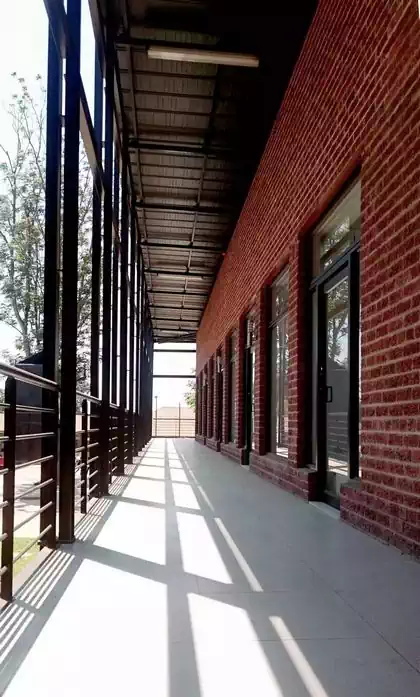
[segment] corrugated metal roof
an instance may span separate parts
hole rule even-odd
[[[281,60],[287,55],[291,65],[281,73],[273,71],[271,79],[283,77],[284,86],[273,83],[276,100],[265,92],[269,84],[267,66],[274,66],[274,57],[280,50],[263,37],[263,31],[273,34],[273,22],[284,22],[285,10],[275,17],[246,16],[232,10],[229,2],[220,4],[195,0],[113,0],[112,11],[121,29],[116,44],[124,120],[129,130],[130,157],[137,204],[137,211],[155,339],[159,341],[177,337],[181,340],[193,340],[209,294],[252,178],[257,160],[279,101],[294,59],[292,50],[284,51]],[[149,41],[245,51],[261,56],[260,70],[148,58],[146,48]],[[289,27],[299,27],[293,46],[299,47],[312,13],[302,4],[301,16]],[[279,24],[275,37],[291,43],[283,24]],[[265,106],[270,98],[272,102],[270,116]]]

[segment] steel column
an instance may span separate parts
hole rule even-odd
[[[80,40],[81,0],[68,0],[67,13],[69,32],[69,43],[67,49],[66,72],[65,110],[64,161],[63,217],[62,324],[61,356],[62,360],[61,383],[61,414],[59,534],[61,541],[71,543],[74,539],[74,505],[75,471],[74,455],[76,442],[75,431],[76,403],[77,333],[78,254],[78,204],[80,113]]]
[[[113,214],[112,193],[113,153],[113,104],[114,72],[112,60],[112,48],[111,37],[107,35],[105,89],[105,155],[104,178],[105,182],[104,201],[103,246],[103,264],[102,277],[103,299],[103,329],[102,334],[103,338],[102,355],[102,397],[103,405],[101,413],[101,495],[108,494],[109,482],[109,420],[111,349],[110,337],[111,331],[111,281]]]
[[[136,214],[134,206],[131,206],[130,237],[130,311],[129,334],[130,341],[129,348],[129,365],[127,374],[129,379],[129,430],[128,461],[131,465],[133,459],[134,415],[134,345],[135,309],[134,305],[135,295],[135,277],[136,255],[137,251],[136,246],[137,241],[136,226]]]
[[[91,300],[91,382],[90,389],[93,396],[99,396],[99,352],[100,320],[101,250],[102,190],[101,176],[97,169],[92,204],[92,257]],[[102,167],[102,144],[103,122],[103,77],[98,47],[96,48],[95,61],[95,86],[94,109],[94,129],[98,162]]]
[[[127,149],[123,143],[122,164],[121,212],[121,227],[120,231],[121,239],[121,280],[120,303],[120,387],[119,393],[120,415],[119,474],[124,473],[125,447],[125,413],[127,406],[127,329],[128,325],[127,316],[127,295],[128,253],[128,230],[129,222],[128,201],[127,178]]]
[[[59,273],[61,170],[61,149],[62,139],[61,135],[62,75],[62,59],[56,45],[54,37],[58,32],[55,15],[49,27],[48,48],[47,113],[46,149],[45,232],[43,355],[43,376],[57,382],[58,364],[58,328],[59,292],[60,284]],[[42,414],[42,432],[54,431],[55,438],[42,440],[42,457],[53,456],[53,459],[44,462],[41,466],[41,483],[53,479],[55,485],[43,487],[40,491],[40,503],[41,507],[49,500],[53,499],[54,505],[40,516],[41,530],[51,525],[50,529],[43,540],[44,545],[54,549],[56,542],[56,489],[58,458],[58,403],[57,394],[43,389],[42,396],[43,409],[54,409],[54,418],[49,411]]]
[[[141,358],[140,354],[141,338],[141,316],[142,294],[142,259],[140,249],[137,247],[136,268],[137,271],[136,276],[136,343],[135,347],[136,367],[136,382],[135,405],[135,455],[137,455],[139,451],[139,425],[140,403],[140,372]]]
[[[113,245],[112,262],[112,322],[111,345],[111,400],[113,404],[118,404],[117,392],[118,336],[120,329],[118,321],[118,307],[119,285],[120,281],[119,276],[119,265],[120,255],[119,242],[114,235]],[[118,230],[119,224],[119,163],[118,150],[114,144],[114,160],[113,183],[113,214],[115,223]]]

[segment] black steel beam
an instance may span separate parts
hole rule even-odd
[[[75,431],[76,409],[77,335],[78,258],[79,160],[80,104],[80,46],[81,0],[68,0],[67,15],[70,39],[66,64],[64,155],[63,216],[62,291],[62,331],[61,354],[63,368],[61,372],[61,403],[60,418],[61,430],[60,434],[59,535],[61,542],[72,543],[74,539],[75,481],[75,454],[76,440]]]
[[[149,308],[153,311],[155,309],[173,310],[178,312],[182,310],[189,311],[196,311],[201,313],[203,308],[199,307],[173,306],[156,304],[152,303]]]
[[[141,311],[142,299],[141,295],[142,291],[142,277],[141,273],[142,269],[142,259],[140,249],[137,249],[136,262],[136,337],[135,354],[136,372],[135,409],[135,449],[134,454],[137,455],[139,448],[139,424],[140,402],[140,361],[141,321]]]
[[[151,211],[157,210],[164,211],[195,214],[196,213],[204,215],[232,215],[234,212],[233,208],[214,207],[198,206],[194,204],[189,206],[172,204],[147,203],[140,201],[136,201],[136,207],[146,211],[150,210]]]
[[[100,285],[101,273],[100,269],[101,255],[102,196],[99,185],[94,186],[92,208],[92,267],[91,290],[91,381],[90,387],[92,396],[99,396],[99,345],[100,323]],[[99,49],[96,46],[95,55],[95,73],[94,78],[95,82],[94,103],[94,128],[96,143],[102,144],[103,130],[103,79]],[[99,162],[102,169],[102,147],[98,147],[98,154]]]
[[[104,205],[102,275],[102,398],[103,405],[102,412],[100,491],[101,495],[108,495],[109,481],[109,423],[108,406],[110,402],[111,337],[111,295],[112,287],[111,278],[113,223],[112,183],[113,163],[114,124],[113,103],[114,73],[112,58],[112,49],[111,38],[108,36],[106,48],[105,103],[105,121],[104,172],[105,180]]]
[[[144,272],[153,275],[186,277],[195,278],[214,278],[215,273],[183,271],[178,271],[162,269],[156,269],[146,268]]]
[[[159,290],[161,289],[156,290],[148,287],[147,291],[149,294],[160,295],[180,295],[208,298],[208,292],[206,291],[201,292],[197,291],[183,290]]]
[[[120,389],[119,403],[124,411],[127,407],[127,335],[128,323],[127,319],[128,299],[128,290],[126,281],[128,269],[128,248],[129,226],[129,215],[127,193],[127,175],[126,150],[123,144],[122,184],[121,197],[121,283],[120,306],[120,370],[119,391]]]
[[[155,242],[151,242],[149,240],[141,242],[141,246],[147,248],[165,249],[181,251],[202,252],[208,252],[220,254],[224,251],[222,247],[208,247],[189,243],[185,244],[172,244]]]
[[[223,147],[207,147],[173,143],[156,143],[134,138],[129,140],[129,148],[135,150],[140,150],[144,152],[154,152],[166,154],[171,154],[185,156],[201,157],[205,156],[224,159],[230,159],[236,155],[239,156],[231,148]]]
[[[129,440],[127,457],[130,464],[132,464],[133,458],[134,418],[133,414],[135,409],[134,400],[134,358],[135,340],[134,336],[135,322],[135,272],[137,247],[136,222],[136,214],[135,209],[131,206],[130,217],[130,292],[129,301],[130,307],[129,330],[129,362],[128,366],[129,390]]]
[[[154,323],[169,322],[179,325],[184,324],[192,324],[196,326],[198,326],[200,322],[197,320],[178,319],[177,317],[176,319],[161,317],[157,317],[153,316],[152,319],[153,324]]]
[[[120,327],[118,325],[118,306],[119,286],[120,282],[119,275],[120,249],[119,241],[114,236],[113,243],[112,266],[112,323],[111,346],[111,400],[113,404],[117,404],[117,366],[118,336]],[[119,152],[117,147],[114,142],[114,159],[113,182],[113,215],[116,227],[119,233],[120,193],[120,179]]]
[[[61,117],[62,93],[62,63],[61,56],[56,46],[54,37],[57,32],[57,27],[49,26],[48,49],[47,119],[46,156],[45,227],[44,301],[43,354],[43,377],[56,382],[58,377],[58,328],[60,279],[58,271],[59,260],[60,217],[62,124]],[[54,439],[42,439],[42,457],[47,460],[41,464],[41,483],[53,480],[53,486],[44,486],[40,492],[41,508],[51,500],[55,504],[41,515],[41,530],[51,526],[42,544],[54,549],[56,542],[56,518],[58,447],[58,427],[57,423],[58,405],[58,395],[47,390],[42,390],[42,405],[45,411],[42,415],[42,432],[55,432]],[[5,419],[11,416],[6,412]],[[51,21],[56,23],[55,15]]]
[[[55,43],[54,28],[50,25],[48,43],[47,121],[46,158],[45,225],[45,254],[44,277],[44,317],[43,340],[43,376],[53,381],[57,381],[58,351],[58,327],[59,281],[58,271],[59,259],[60,199],[61,163],[61,115],[62,93],[62,62]],[[55,22],[54,16],[50,22]]]

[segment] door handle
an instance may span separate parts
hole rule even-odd
[[[333,399],[333,390],[332,386],[328,385],[326,387],[326,403],[332,403]]]

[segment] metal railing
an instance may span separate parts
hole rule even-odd
[[[166,437],[195,438],[195,418],[187,418],[179,416],[177,417],[153,417],[153,437]]]
[[[81,515],[89,511],[89,503],[91,499],[97,499],[100,495],[100,479],[101,457],[100,447],[101,427],[100,421],[102,400],[77,390],[77,396],[82,398],[81,414],[82,418],[82,428],[76,432],[76,438],[82,442],[76,447],[75,468],[75,476],[76,484],[75,489],[76,509],[78,503]]]
[[[13,566],[38,543],[54,549],[56,540],[57,483],[58,423],[58,384],[47,379],[19,368],[0,363],[0,373],[6,377],[5,394],[4,402],[0,407],[4,413],[4,434],[0,436],[0,440],[4,445],[4,456],[3,467],[0,471],[3,492],[0,506],[2,510],[1,558],[0,579],[0,595],[3,600],[11,600],[13,596]],[[39,516],[39,533],[15,554],[15,533],[23,528]],[[19,403],[18,384],[26,384],[40,389],[42,396],[42,406],[33,406]],[[39,504],[37,509],[16,522],[15,517],[16,502],[24,499],[35,492],[39,492]],[[16,494],[16,473],[37,466],[41,467],[39,480],[31,483]],[[27,424],[19,423],[19,415],[25,413],[30,415],[37,414],[41,419],[41,430],[36,432],[20,432]],[[40,443],[40,456],[26,460],[25,454],[29,452],[28,448],[18,450],[21,443]]]
[[[2,513],[0,584],[0,597],[7,602],[13,599],[13,573],[15,564],[32,550],[35,545],[55,549],[57,542],[57,520],[64,504],[60,501],[59,456],[60,419],[59,408],[60,387],[57,383],[31,372],[0,362],[0,376],[6,377],[4,402],[0,404],[0,413],[4,412],[4,428],[0,435],[0,448],[4,447],[4,458],[0,465],[0,509]],[[123,475],[126,463],[131,462],[137,446],[142,447],[142,437],[139,431],[141,424],[140,416],[114,404],[109,404],[96,397],[76,391],[81,410],[76,419],[74,465],[74,511],[82,516],[89,512],[92,500],[108,494],[109,486],[116,476]],[[28,537],[17,550],[18,531]],[[37,518],[40,524],[34,529]],[[25,385],[31,386],[31,390],[26,390]]]

